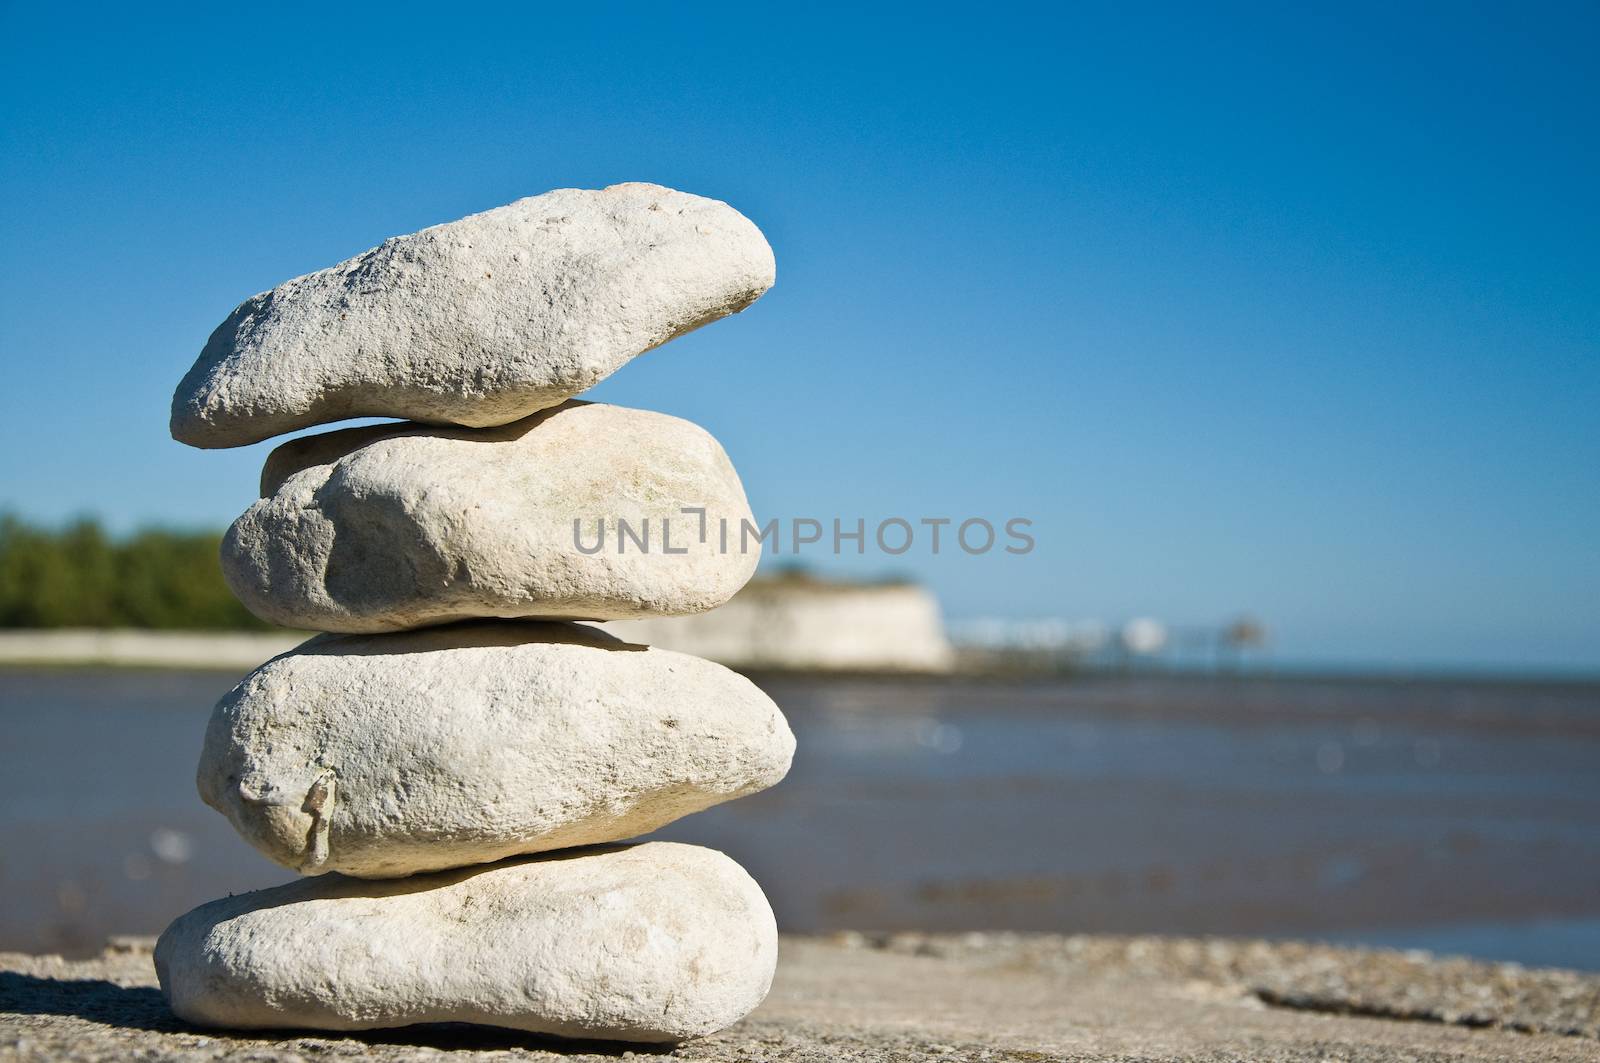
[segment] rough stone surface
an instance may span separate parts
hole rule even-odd
[[[171,424],[173,438],[202,448],[244,445],[307,426],[365,414],[477,427],[504,424],[558,403],[588,388],[640,353],[751,304],[772,285],[776,271],[771,250],[755,225],[725,203],[637,182],[598,190],[560,189],[391,240],[344,263],[292,280],[243,302],[214,333],[174,394]]]
[[[489,866],[381,882],[326,876],[211,902],[175,920],[158,941],[153,962],[173,1013],[196,1024],[228,1028],[373,1029],[431,1022],[471,1022],[559,1036],[647,1042],[676,1041],[721,1030],[749,1013],[768,992],[777,956],[777,934],[771,910],[758,886],[736,863],[714,850],[666,842],[517,859]]]
[[[284,626],[340,633],[397,630],[473,617],[595,619],[688,614],[715,608],[748,582],[759,560],[760,547],[722,549],[717,530],[724,519],[736,530],[752,518],[739,478],[717,440],[692,423],[668,415],[575,401],[497,429],[444,429],[416,426],[357,428],[294,440],[277,449],[265,464],[262,497],[230,527],[221,550],[224,575],[236,595],[257,615]],[[683,509],[704,508],[707,533],[702,542],[700,517]],[[633,536],[622,537],[616,522],[624,521]]]
[[[785,938],[771,995],[751,1016],[720,1034],[686,1043],[669,1052],[672,1059],[746,1063],[753,1060],[816,1063],[943,1060],[1032,1061],[1350,1061],[1434,1063],[1446,1060],[1594,1061],[1600,1057],[1600,976],[1428,958],[1420,955],[1245,941],[995,935],[870,939],[854,935],[828,940]],[[0,1059],[78,1063],[135,1059],[293,1061],[598,1061],[617,1058],[617,1047],[462,1025],[435,1025],[356,1034],[224,1034],[192,1028],[169,1013],[157,989],[147,944],[126,941],[92,962],[0,954]]]
[[[627,643],[582,624],[483,622],[375,636],[321,636],[255,670],[219,702],[211,717],[197,775],[200,795],[269,858],[298,871],[385,877],[493,861],[513,855],[638,837],[686,814],[772,786],[788,771],[795,740],[777,706],[748,679],[708,660]]]

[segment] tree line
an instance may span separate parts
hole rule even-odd
[[[272,627],[249,613],[227,590],[219,565],[220,533],[147,528],[125,536],[112,536],[94,519],[83,519],[59,528],[44,527],[8,514],[0,515],[0,628],[114,627],[259,630]]]

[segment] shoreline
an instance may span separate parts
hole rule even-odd
[[[145,629],[17,629],[0,631],[0,667],[121,667],[193,670],[248,671],[304,642],[309,634],[294,632],[244,632],[168,631]]]
[[[1376,683],[1405,685],[1488,684],[1558,688],[1600,687],[1600,674],[1562,671],[1406,668],[1353,665],[1349,668],[1277,666],[1226,670],[1181,666],[1148,666],[1130,669],[1086,667],[1072,669],[975,666],[958,661],[947,670],[775,666],[743,661],[722,663],[751,676],[823,676],[853,679],[938,683],[955,680],[1013,683],[1119,678],[1252,684],[1281,682],[1353,685]],[[92,667],[247,672],[312,637],[315,632],[63,628],[59,629],[0,629],[0,668]]]

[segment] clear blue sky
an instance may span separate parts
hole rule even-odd
[[[1026,516],[1040,545],[1031,556],[854,558],[843,570],[913,572],[934,584],[951,616],[1161,617],[1183,624],[1257,613],[1286,658],[1600,669],[1600,7],[1341,4],[1314,16],[1276,5],[1218,10],[858,9],[675,8],[387,3],[193,8],[0,5],[0,357],[0,505],[41,520],[97,512],[121,529],[142,523],[223,526],[247,504],[265,448],[196,452],[167,439],[168,396],[214,326],[244,297],[401,233],[552,188],[645,179],[728,200],[763,227],[778,253],[779,284],[753,308],[636,361],[594,392],[597,398],[685,415],[723,439],[761,516]]]

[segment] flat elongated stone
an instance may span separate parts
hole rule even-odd
[[[753,520],[738,477],[719,444],[704,430],[678,417],[575,401],[504,427],[474,430],[408,426],[351,429],[290,441],[273,452],[263,472],[264,496],[234,523],[224,539],[221,565],[231,589],[253,613],[286,627],[337,632],[391,631],[474,617],[592,619],[691,614],[719,606],[748,581],[759,560],[760,545],[741,550],[740,523]],[[718,530],[724,521],[732,530],[725,550]]]
[[[644,351],[751,304],[772,285],[776,273],[771,249],[757,228],[727,203],[635,182],[597,190],[561,189],[394,239],[336,266],[298,278],[244,301],[212,335],[173,397],[171,431],[174,439],[203,448],[240,446],[308,426],[361,415],[400,417],[423,422],[485,426],[508,423],[578,394]]]
[[[678,1041],[727,1027],[754,1009],[769,991],[778,949],[774,919],[760,888],[735,862],[713,850],[669,843],[581,851],[379,883],[331,875],[210,902],[175,920],[156,945],[155,964],[165,997],[178,1017],[202,1025],[239,1028],[367,1029],[437,1022],[471,1022],[563,1036],[649,1042]]]
[[[208,727],[197,776],[200,795],[270,859],[300,871],[387,877],[498,860],[511,855],[632,838],[695,811],[767,788],[788,771],[795,741],[778,707],[748,679],[707,660],[627,643],[582,624],[482,622],[377,636],[320,636],[256,669],[218,703]]]

